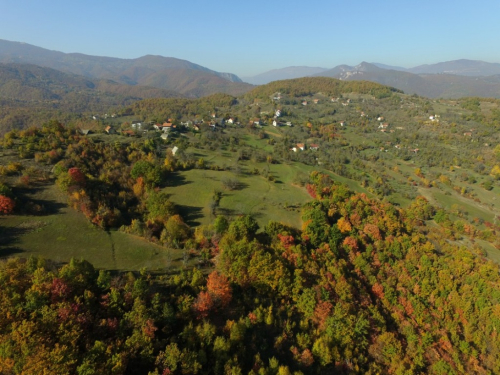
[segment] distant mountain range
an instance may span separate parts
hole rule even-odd
[[[413,68],[407,69],[408,72],[418,74],[446,74],[466,76],[483,76],[500,75],[500,63],[490,63],[481,61],[461,59],[452,61],[444,62],[428,65],[421,65]]]
[[[363,62],[356,66],[340,65],[328,70],[324,69],[315,73],[308,73],[314,69],[322,69],[303,67],[297,69],[293,67],[274,70],[247,79],[247,81],[266,83],[276,80],[285,79],[283,73],[290,71],[296,73],[293,79],[308,76],[320,76],[331,77],[343,80],[365,80],[379,83],[400,89],[406,93],[435,98],[441,97],[446,98],[457,98],[467,96],[494,97],[500,97],[500,64],[469,60],[457,60],[429,65],[422,65],[409,69],[377,63],[369,63]]]
[[[422,96],[433,98],[458,98],[466,96],[495,97],[500,97],[500,75],[486,76],[474,76],[456,75],[440,73],[430,74],[415,74],[410,72],[390,69],[384,69],[372,64],[364,62],[354,67],[342,65],[321,73],[314,75],[336,78],[342,80],[365,80],[375,82],[402,90],[408,94],[416,94]],[[446,67],[451,65],[445,65],[442,62],[441,67]],[[493,72],[491,65],[488,70]],[[436,66],[432,70],[437,71]]]
[[[67,73],[77,74],[87,78],[112,80],[117,83],[129,85],[142,85],[175,91],[184,96],[197,97],[219,92],[237,95],[250,90],[252,86],[243,82],[234,74],[217,72],[185,60],[167,57],[149,55],[134,59],[123,59],[108,57],[91,56],[78,53],[64,53],[50,50],[23,43],[0,40],[0,63],[9,63],[33,64],[58,70]]]
[[[333,77],[342,80],[367,80],[390,86],[402,90],[407,93],[434,98],[455,98],[467,96],[500,97],[500,64],[465,59],[407,68],[377,63],[362,63],[356,66],[340,65],[330,69],[318,67],[297,66],[277,69],[251,77],[245,77],[247,84],[234,74],[217,72],[197,64],[176,58],[148,55],[134,59],[123,59],[53,51],[23,43],[0,40],[0,63],[9,64],[30,64],[52,69],[74,76],[58,77],[68,84],[73,80],[79,82],[76,87],[87,79],[93,86],[92,90],[104,92],[108,95],[115,94],[119,96],[140,98],[161,96],[200,97],[215,93],[224,93],[237,96],[251,90],[256,85],[278,80],[315,76]],[[52,87],[40,88],[43,80],[38,82],[36,87],[29,86],[19,87],[20,84],[27,85],[27,80],[9,84],[4,82],[2,92],[12,92],[12,99],[33,95],[37,97],[54,94]],[[7,79],[0,77],[0,81]]]
[[[272,81],[279,80],[299,78],[310,76],[321,73],[329,69],[317,67],[298,66],[294,66],[285,68],[272,70],[252,77],[247,77],[241,78],[246,82],[256,85],[266,84]]]

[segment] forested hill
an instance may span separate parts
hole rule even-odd
[[[86,114],[106,112],[112,108],[128,105],[135,101],[147,98],[155,98],[182,97],[183,95],[177,92],[153,87],[124,85],[108,80],[95,80],[72,74],[64,73],[57,70],[26,64],[0,64],[0,95],[2,114],[0,121],[0,133],[13,129],[26,128],[33,125],[37,125],[55,118],[63,121]]]
[[[404,211],[385,203],[380,203],[331,182],[325,175],[313,173],[308,190],[317,198],[303,208],[303,231],[272,222],[258,235],[255,220],[241,216],[228,226],[221,226],[217,236],[208,239],[200,233],[198,240],[216,256],[216,269],[207,276],[196,269],[183,271],[176,275],[157,278],[145,272],[112,277],[107,271],[98,271],[85,261],[73,261],[61,268],[33,258],[27,261],[13,259],[0,264],[0,279],[3,289],[0,305],[3,318],[0,325],[0,368],[3,374],[35,373],[39,371],[54,374],[323,374],[492,374],[500,371],[498,336],[500,329],[500,279],[498,266],[444,240],[428,235],[423,220],[433,215],[433,207],[421,198]]]
[[[61,109],[86,111],[91,110],[91,106],[83,104],[79,107],[73,109],[64,107],[64,102],[76,101],[87,102],[86,97],[94,96],[94,106],[101,102],[100,108],[111,105],[119,106],[127,103],[127,99],[143,99],[153,97],[178,97],[182,95],[177,92],[144,86],[136,86],[122,85],[110,80],[93,80],[80,76],[61,72],[57,70],[26,64],[0,64],[0,98],[4,98],[35,103],[41,103],[52,100],[52,104],[60,104]]]
[[[353,81],[347,82],[332,78],[322,77],[306,77],[290,80],[276,81],[256,88],[250,91],[243,96],[247,99],[258,98],[264,99],[279,93],[289,96],[295,97],[306,96],[318,93],[330,96],[339,96],[344,93],[350,93],[369,94],[378,97],[383,97],[388,96],[393,92],[403,92],[397,89],[372,82],[366,81]]]
[[[202,115],[206,117],[217,108],[223,108],[228,109],[237,103],[237,98],[226,94],[214,94],[203,98],[191,99],[181,98],[153,99],[149,99],[136,102],[123,109],[123,113],[128,114],[130,113],[145,119],[161,118],[181,118],[186,117],[188,118]]]

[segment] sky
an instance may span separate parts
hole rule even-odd
[[[252,76],[269,70],[293,66],[307,66],[331,68],[341,64],[356,65],[363,61],[406,67],[459,59],[469,59],[500,63],[500,0],[469,1],[461,0],[377,0],[339,1],[255,0],[251,2],[186,0],[182,1],[160,0],[88,0],[84,1],[60,0],[0,0],[0,39],[22,42],[67,53],[76,52],[92,55],[126,58],[135,58],[149,54],[184,59],[217,71],[234,73],[242,77]]]

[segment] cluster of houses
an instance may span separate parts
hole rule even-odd
[[[420,150],[417,148],[407,147],[407,149],[411,152],[415,153],[416,155]],[[396,144],[395,146],[394,144],[394,148],[398,149],[396,150],[401,150],[402,148],[400,144]],[[388,152],[388,149],[384,148],[385,147],[380,147],[380,151],[383,151]],[[388,146],[391,146],[391,142],[386,142],[387,147]]]
[[[306,145],[303,143],[297,143],[295,147],[290,148],[290,150],[294,152],[301,151],[305,151],[306,149]],[[309,147],[310,150],[316,151],[319,149],[319,145],[315,144],[310,144]]]

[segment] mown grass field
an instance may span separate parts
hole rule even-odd
[[[139,238],[117,231],[107,232],[91,225],[82,214],[68,207],[64,196],[55,185],[47,185],[37,190],[32,197],[43,204],[48,208],[48,214],[39,216],[19,215],[0,218],[0,257],[11,256],[27,257],[32,256],[39,256],[59,262],[67,262],[72,258],[82,258],[89,261],[98,268],[117,270],[138,270],[144,267],[151,270],[165,270],[171,267],[179,266],[182,262],[183,254],[181,250],[169,249],[153,244]]]
[[[177,173],[170,186],[166,187],[164,191],[169,194],[169,199],[179,207],[181,214],[190,225],[208,225],[214,218],[209,207],[215,191],[222,191],[222,199],[216,213],[230,216],[245,214],[253,215],[261,227],[265,226],[270,220],[281,222],[299,228],[301,224],[300,215],[300,207],[306,202],[311,199],[304,188],[292,184],[294,173],[299,173],[298,167],[283,165],[272,165],[269,169],[278,182],[272,182],[259,175],[252,175],[246,174],[236,175],[232,172],[226,171],[201,170],[197,169]],[[240,185],[234,190],[228,190],[224,188],[223,180],[228,178],[237,179]]]

